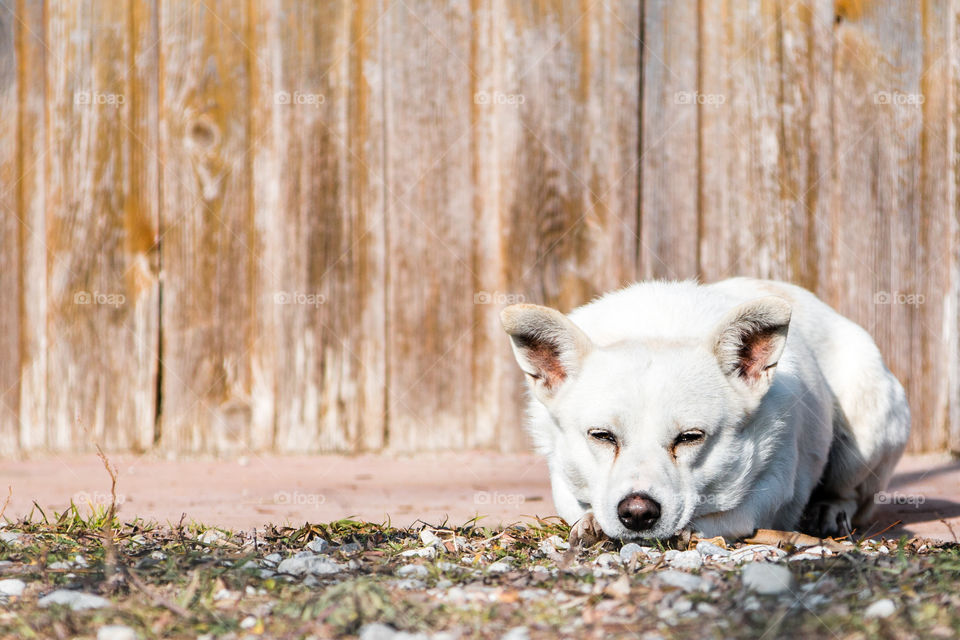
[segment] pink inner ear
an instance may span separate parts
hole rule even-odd
[[[755,380],[759,378],[768,365],[775,352],[775,338],[777,334],[777,330],[764,330],[745,337],[739,352],[739,374],[749,380]]]
[[[530,339],[524,339],[523,346],[527,359],[537,372],[537,376],[548,389],[553,389],[565,380],[567,374],[560,361],[559,349],[554,345],[544,340]]]

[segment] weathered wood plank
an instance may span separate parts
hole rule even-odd
[[[643,12],[641,80],[640,189],[640,275],[644,278],[685,278],[697,276],[699,272],[699,184],[698,127],[696,98],[698,87],[698,27],[697,2],[645,2]]]
[[[20,55],[16,48],[15,26],[17,18],[12,7],[0,4],[0,289],[3,293],[4,304],[0,305],[0,362],[0,456],[12,456],[19,448],[20,379],[21,355],[20,336],[21,308],[21,246],[20,237],[21,225],[17,194],[19,183],[18,168],[19,133],[18,122],[19,84],[17,80],[17,66]]]
[[[949,308],[944,320],[945,350],[947,357],[948,387],[946,397],[948,407],[946,412],[949,428],[949,450],[960,455],[960,356],[960,299],[960,217],[955,212],[960,211],[960,149],[957,144],[960,139],[960,106],[957,99],[960,93],[960,3],[956,0],[950,0],[945,13],[945,31],[947,35],[944,50],[950,70],[946,83],[953,98],[946,106],[947,123],[945,141],[951,169],[948,173],[946,191],[948,217],[947,232],[949,247],[949,278],[945,301]]]
[[[84,450],[96,443],[113,449],[142,450],[153,442],[156,389],[157,278],[149,260],[156,233],[155,194],[141,187],[145,160],[152,152],[143,151],[141,145],[150,144],[149,123],[143,119],[150,96],[140,83],[153,82],[155,67],[149,67],[149,57],[136,60],[138,49],[132,37],[129,5],[104,1],[92,5],[76,2],[57,3],[48,7],[47,42],[49,49],[47,112],[51,145],[46,161],[49,169],[46,247],[48,264],[48,419],[52,428],[49,447],[60,450]]]
[[[385,383],[384,236],[382,165],[383,122],[377,18],[383,10],[379,2],[308,5],[298,2],[258,4],[253,134],[259,141],[254,157],[254,196],[256,225],[261,238],[258,272],[258,333],[264,337],[254,358],[255,403],[275,397],[275,409],[254,409],[254,415],[277,421],[272,440],[258,437],[255,446],[274,444],[281,451],[353,451],[378,448],[383,444]],[[269,433],[265,425],[254,424],[255,433]]]
[[[472,431],[473,379],[470,362],[474,329],[471,213],[473,200],[469,146],[470,135],[471,31],[468,5],[434,1],[418,3],[392,3],[382,21],[386,116],[387,244],[387,316],[388,445],[394,450],[453,448],[463,446]]]
[[[475,251],[476,334],[473,355],[476,416],[474,445],[516,449],[526,446],[525,434],[517,423],[522,419],[522,382],[496,314],[505,304],[525,300],[569,309],[636,278],[639,147],[639,12],[631,2],[588,4],[560,1],[539,5],[503,5],[492,1],[476,7],[476,76],[474,85]]]
[[[251,354],[257,347],[252,293],[255,275],[257,238],[252,222],[251,151],[258,141],[250,139],[249,20],[247,4],[222,1],[199,3],[161,3],[160,150],[164,169],[161,182],[162,262],[164,272],[162,314],[162,380],[161,443],[164,448],[185,453],[204,450],[226,452],[245,450],[250,442],[251,410]]]
[[[920,162],[923,109],[920,103],[923,62],[922,18],[912,5],[899,3],[845,3],[838,7],[833,103],[836,177],[831,218],[821,229],[830,236],[829,280],[822,283],[828,299],[839,311],[863,325],[877,341],[889,367],[905,385],[914,414],[913,449],[931,444],[927,391],[930,380],[919,369],[917,335],[936,290],[917,278],[927,261],[921,235]]]
[[[20,219],[20,282],[22,288],[20,298],[20,392],[19,413],[21,450],[35,450],[47,446],[50,425],[47,416],[47,343],[48,273],[46,245],[47,209],[46,197],[47,173],[47,123],[45,115],[47,90],[44,74],[36,71],[46,69],[47,51],[43,4],[21,1],[17,3],[16,44],[18,55],[17,71],[19,124],[16,206]]]

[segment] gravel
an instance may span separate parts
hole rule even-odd
[[[299,576],[308,575],[333,575],[341,572],[344,567],[327,556],[317,555],[307,552],[309,555],[296,554],[295,556],[282,561],[277,568],[277,573],[282,573]]]
[[[26,586],[22,580],[16,579],[5,579],[0,581],[0,596],[21,596]]]
[[[43,597],[38,600],[39,607],[48,607],[52,605],[64,605],[69,606],[71,610],[78,611],[82,610],[102,608],[111,606],[111,602],[99,596],[82,592],[63,589],[58,589]]]
[[[895,602],[890,599],[882,599],[876,601],[869,606],[864,613],[864,617],[868,619],[879,618],[885,618],[895,613],[897,608]]]
[[[793,577],[791,571],[784,565],[757,562],[745,566],[742,572],[742,580],[745,587],[761,595],[777,595],[791,591],[793,584]]]

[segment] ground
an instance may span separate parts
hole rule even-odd
[[[960,548],[956,542],[960,464],[943,457],[910,457],[902,463],[881,506],[875,530],[854,541],[822,541],[769,531],[746,541],[663,541],[643,548],[609,541],[567,549],[567,526],[553,517],[544,467],[532,457],[485,454],[447,454],[394,460],[374,457],[271,458],[177,463],[118,455],[109,457],[119,472],[116,488],[96,456],[6,463],[0,485],[11,486],[0,535],[0,637],[287,637],[438,638],[664,637],[956,637],[960,632]]]

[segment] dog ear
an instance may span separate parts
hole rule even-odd
[[[714,339],[714,352],[724,374],[734,383],[759,402],[771,385],[775,369],[785,345],[791,314],[791,306],[782,298],[771,296],[747,302],[733,310],[720,325]]]
[[[529,304],[517,304],[506,307],[501,313],[501,321],[510,338],[515,357],[520,367],[528,377],[535,395],[544,403],[553,398],[563,383],[577,374],[585,357],[594,347],[584,332],[559,311],[547,307]]]

